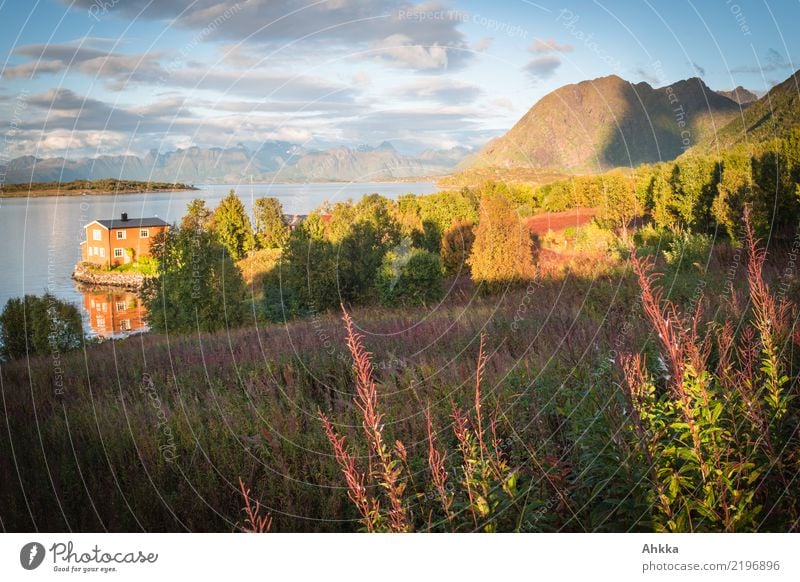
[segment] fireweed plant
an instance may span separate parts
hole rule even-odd
[[[800,468],[796,380],[797,309],[789,299],[772,293],[761,273],[767,254],[753,233],[748,210],[744,214],[748,281],[747,302],[733,300],[722,320],[703,323],[700,300],[692,313],[686,314],[657,287],[652,258],[631,258],[640,289],[643,313],[657,341],[657,347],[618,358],[626,411],[619,435],[611,440],[621,458],[637,466],[638,482],[618,500],[617,514],[645,509],[638,523],[656,531],[683,532],[722,531],[795,531],[798,527],[797,479]],[[411,461],[402,441],[388,446],[371,356],[345,310],[346,343],[353,360],[356,405],[365,444],[348,443],[322,411],[318,414],[365,532],[452,531],[546,531],[547,513],[571,513],[570,498],[576,490],[575,476],[565,458],[546,456],[512,462],[507,443],[497,437],[499,412],[484,413],[481,384],[486,364],[485,336],[481,337],[471,408],[465,410],[451,404],[452,438],[435,431],[429,407],[425,414],[427,456]],[[535,447],[525,447],[527,454],[536,457]]]
[[[662,289],[655,286],[650,260],[633,258],[633,265],[641,288],[644,311],[660,344],[658,357],[662,370],[661,378],[649,371],[641,354],[621,358],[631,410],[631,427],[648,468],[653,524],[656,531],[713,531],[796,530],[798,526],[797,479],[800,468],[796,391],[794,353],[792,333],[797,308],[787,299],[773,294],[761,275],[766,253],[754,236],[748,209],[744,214],[749,300],[749,311],[709,324],[706,334],[700,334],[701,306],[684,318],[675,304],[663,298]]]
[[[364,530],[371,532],[445,531],[506,531],[520,528],[524,508],[518,484],[518,470],[511,466],[498,435],[498,413],[484,414],[481,385],[487,360],[484,335],[481,336],[475,379],[472,407],[467,410],[451,405],[451,419],[454,449],[447,452],[438,441],[431,417],[430,408],[426,410],[427,453],[422,471],[426,480],[422,483],[414,481],[406,447],[398,439],[391,448],[385,443],[383,415],[379,410],[378,390],[373,378],[372,355],[364,348],[362,336],[355,331],[350,315],[344,310],[347,344],[352,357],[356,388],[355,404],[359,412],[367,453],[367,467],[360,468],[356,454],[343,437],[339,435],[326,415],[320,411],[319,416],[347,486],[349,498],[357,509]]]

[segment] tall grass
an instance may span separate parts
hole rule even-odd
[[[149,334],[61,354],[57,367],[49,356],[0,364],[0,403],[5,421],[0,440],[0,527],[9,531],[238,531],[251,528],[238,476],[256,495],[246,495],[261,517],[270,514],[274,531],[366,531],[368,518],[375,531],[647,531],[679,528],[797,531],[797,367],[796,310],[749,299],[761,280],[773,298],[777,281],[791,298],[796,281],[781,276],[786,256],[773,252],[760,266],[752,285],[738,271],[729,290],[727,273],[738,251],[717,246],[709,261],[700,297],[696,271],[671,272],[658,305],[675,304],[677,335],[701,305],[696,334],[705,376],[687,373],[692,360],[678,351],[688,408],[681,407],[668,354],[644,313],[638,276],[612,261],[597,275],[591,260],[543,272],[536,285],[491,298],[475,298],[468,283],[460,279],[438,309],[354,309],[350,331],[370,362],[370,375],[353,369],[353,342],[337,314],[322,314],[286,325],[169,337]],[[704,516],[691,483],[704,493],[720,491],[714,471],[754,454],[757,468],[740,468],[734,476],[743,487],[725,489],[726,501],[743,494],[728,515],[716,497],[709,506],[715,517]],[[679,448],[695,449],[691,429],[668,426],[632,414],[632,396],[651,402],[650,387],[655,407],[639,407],[662,419],[682,423],[686,409],[698,431],[701,463],[691,464],[667,450],[670,435]],[[618,353],[638,354],[642,380],[629,385],[618,363]],[[705,430],[703,389],[712,403],[724,402],[718,432]],[[671,497],[666,469],[681,470],[685,464],[676,495]],[[343,473],[342,458],[354,477],[350,482]],[[668,504],[662,504],[658,483],[663,484]],[[328,422],[328,433],[318,414],[321,409]]]

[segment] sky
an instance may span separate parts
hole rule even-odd
[[[800,0],[541,1],[515,0],[431,2],[419,3],[394,0],[0,0],[0,124],[2,160],[24,155],[76,157],[169,151],[189,147],[232,147],[242,144],[254,151],[263,143],[276,140],[314,150],[341,145],[365,149],[389,140],[401,152],[415,154],[427,149],[477,148],[509,129],[536,101],[559,86],[613,74],[657,87],[698,76],[713,90],[739,86],[762,93],[797,70],[800,39],[793,33],[800,19]]]

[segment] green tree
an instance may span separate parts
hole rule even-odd
[[[753,199],[753,185],[751,163],[751,157],[746,152],[729,152],[723,157],[722,168],[722,174],[717,193],[712,205],[712,212],[718,223],[725,227],[732,240],[739,240],[745,205]],[[763,225],[761,221],[761,213],[754,213],[753,218],[754,226],[757,232],[763,232]]]
[[[444,268],[446,274],[453,276],[462,273],[467,265],[467,261],[471,253],[475,237],[474,223],[467,221],[461,221],[453,224],[453,226],[444,233],[441,243],[441,256]]]
[[[627,234],[627,227],[633,220],[641,214],[641,208],[635,192],[633,180],[626,176],[621,171],[613,171],[601,176],[604,194],[598,218],[606,226],[613,229],[621,230]]]
[[[232,189],[229,194],[220,203],[214,213],[214,230],[221,243],[227,248],[231,257],[235,260],[239,260],[255,247],[255,239],[249,218],[241,201]]]
[[[650,209],[653,220],[658,227],[672,232],[676,232],[680,231],[680,220],[674,207],[675,197],[671,181],[671,167],[661,164],[654,168],[652,180],[650,182],[648,195],[651,205]]]
[[[711,207],[719,178],[718,163],[710,158],[695,156],[680,159],[675,163],[672,175],[672,183],[674,195],[673,209],[683,226],[694,231],[704,231],[708,229],[711,223]]]
[[[442,286],[442,266],[440,257],[423,249],[409,247],[388,252],[385,256],[379,272],[377,285],[382,302],[388,305],[428,305],[441,299],[443,293]]]
[[[23,298],[13,298],[7,302],[0,317],[0,355],[5,359],[11,359],[27,355],[48,354],[64,352],[81,346],[83,338],[82,318],[79,311],[74,305],[58,299],[50,293],[46,293],[42,296],[27,295]]]
[[[464,191],[444,191],[418,198],[420,218],[423,222],[429,221],[436,225],[439,233],[443,233],[451,226],[454,221],[461,221],[465,220],[477,222],[478,212],[471,197]]]
[[[282,320],[284,315],[291,317],[311,313],[321,312],[337,306],[340,302],[337,277],[337,255],[335,245],[324,238],[317,237],[307,229],[305,222],[291,233],[283,252],[277,275],[265,279],[265,311],[269,314],[279,315]]]
[[[244,282],[226,247],[221,244],[210,231],[173,228],[156,236],[152,250],[159,263],[159,277],[148,280],[142,293],[144,304],[148,311],[148,323],[153,330],[160,332],[174,332],[211,331],[225,327],[235,327],[244,323],[247,311],[245,306],[246,292]]]
[[[202,230],[208,230],[212,228],[213,217],[211,211],[207,208],[206,201],[202,199],[193,199],[187,206],[186,212],[180,224],[181,229]]]
[[[256,198],[254,205],[255,235],[261,248],[281,248],[285,244],[290,232],[288,225],[284,222],[283,209],[281,203],[277,198],[270,197]]]
[[[532,279],[534,275],[532,237],[526,225],[521,222],[512,205],[504,196],[496,195],[481,199],[480,221],[476,230],[472,252],[468,260],[473,280],[480,285],[482,290],[489,293],[503,290],[509,285],[516,284]]]

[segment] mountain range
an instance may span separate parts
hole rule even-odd
[[[247,179],[285,182],[376,181],[441,176],[458,172],[472,179],[522,170],[548,175],[601,172],[612,168],[672,160],[687,151],[708,152],[744,141],[757,142],[781,135],[800,124],[800,73],[796,73],[761,97],[740,86],[728,91],[712,91],[700,78],[690,78],[656,89],[646,82],[632,83],[614,75],[564,86],[544,96],[505,134],[489,142],[478,152],[460,146],[447,150],[429,150],[415,156],[401,154],[387,141],[375,147],[336,147],[325,150],[306,149],[287,142],[266,142],[254,151],[241,144],[230,148],[192,147],[165,153],[152,151],[143,156],[123,155],[76,159],[20,157],[10,161],[5,169],[7,183],[113,178],[192,183],[233,183]]]
[[[616,167],[674,159],[690,146],[702,141],[740,114],[741,106],[731,99],[712,90],[699,78],[693,78],[656,89],[646,82],[634,84],[614,75],[562,87],[548,94],[535,104],[509,132],[487,144],[478,154],[472,163],[473,168],[490,167],[508,168],[528,167],[540,170],[573,173],[597,172]]]
[[[376,181],[442,175],[451,171],[471,150],[459,147],[448,150],[428,150],[417,156],[402,155],[387,141],[376,147],[362,146],[358,148],[338,147],[323,151],[300,148],[289,142],[266,142],[255,151],[240,144],[231,148],[210,148],[192,147],[164,153],[152,151],[143,156],[127,155],[102,155],[94,158],[66,159],[62,157],[44,158],[25,156],[10,160],[5,168],[6,183],[43,182],[109,178],[190,183],[236,183],[251,177],[256,181],[300,182],[345,181]]]

